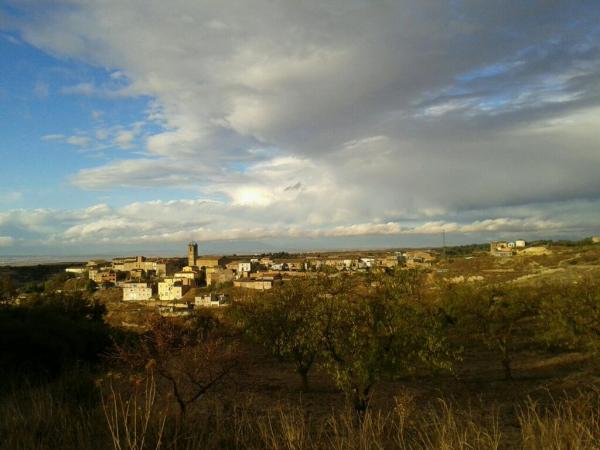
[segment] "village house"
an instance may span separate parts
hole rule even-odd
[[[225,267],[228,261],[228,259],[224,257],[220,256],[201,256],[196,259],[195,266],[201,269],[203,268],[220,267]]]
[[[196,267],[186,266],[181,270],[183,271],[175,272],[173,275],[174,278],[181,281],[182,284],[188,286],[197,286],[201,278],[201,274]]]
[[[350,270],[354,267],[358,267],[358,261],[353,261],[352,259],[332,258],[324,260],[324,266],[332,267],[339,271]]]
[[[229,300],[227,295],[223,293],[216,293],[212,292],[214,293],[209,293],[200,295],[195,297],[194,303],[195,307],[221,307],[229,305]]]
[[[164,317],[174,317],[187,316],[191,314],[194,305],[190,303],[180,302],[179,303],[165,304],[157,305],[157,310],[160,315]]]
[[[279,270],[274,267],[278,263],[283,264],[284,268],[283,270],[290,271],[298,271],[305,270],[306,267],[304,259],[285,259],[283,260],[278,260],[277,263],[272,266],[272,270]]]
[[[88,274],[88,278],[93,281],[99,285],[109,283],[114,285],[117,281],[117,272],[111,269],[104,269],[100,270],[96,269],[89,269]]]
[[[206,285],[209,286],[215,284],[220,284],[230,282],[234,280],[235,275],[234,271],[230,269],[216,268],[206,268]]]
[[[138,256],[136,257],[130,257],[114,258],[112,261],[112,266],[115,270],[124,272],[141,271],[147,273],[151,273],[157,276],[170,276],[178,269],[178,265],[171,261],[162,259],[156,260],[149,260],[142,256]]]
[[[153,290],[152,286],[147,283],[122,283],[123,297],[123,301],[146,301],[150,300],[153,294]]]
[[[394,255],[388,255],[390,256],[386,256],[379,258],[376,259],[376,264],[378,267],[391,268],[397,267],[399,263],[399,259],[398,256]]]
[[[492,241],[490,244],[490,255],[497,257],[513,257],[513,251],[514,243],[511,247],[508,242],[504,241]]]
[[[190,289],[190,285],[184,285],[181,279],[177,279],[173,277],[169,277],[158,283],[158,289],[159,299],[164,301],[177,300],[183,297],[186,292]]]
[[[259,259],[259,264],[264,267],[269,269],[274,262],[270,257],[263,257]]]
[[[413,251],[407,251],[404,255],[406,262],[406,266],[409,268],[427,268],[432,267],[436,259],[436,257],[429,252],[418,250]]]
[[[237,272],[238,274],[249,273],[254,271],[256,265],[249,261],[242,261],[244,262],[239,262],[237,265]]]
[[[306,270],[318,271],[323,265],[324,263],[322,260],[317,257],[311,256],[310,256],[305,260],[305,264]]]
[[[146,277],[146,272],[142,269],[133,269],[127,272],[129,276],[129,280],[134,281],[139,281],[137,282],[143,281]]]
[[[105,260],[101,259],[97,259],[95,260],[89,260],[86,264],[87,267],[98,267],[105,266],[109,263]]]
[[[247,279],[242,279],[234,280],[234,287],[241,288],[259,290],[268,290],[272,289],[275,283],[281,281],[273,278],[261,278],[251,279],[245,278]]]
[[[361,257],[357,262],[356,266],[358,267],[371,268],[375,267],[376,262],[375,258],[369,257]]]

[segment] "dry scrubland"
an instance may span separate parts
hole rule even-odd
[[[191,319],[167,320],[124,308],[108,290],[101,293],[102,301],[82,300],[87,306],[63,306],[64,299],[55,299],[58,309],[93,325],[84,327],[86,333],[106,332],[110,338],[106,343],[93,334],[79,354],[64,356],[65,363],[45,377],[39,377],[40,367],[20,365],[21,373],[5,374],[0,401],[0,448],[140,449],[145,448],[191,449],[218,448],[295,449],[600,449],[600,377],[597,363],[600,340],[600,250],[599,246],[557,247],[511,258],[495,258],[485,255],[449,258],[427,273],[401,271],[386,275],[325,278],[290,283],[282,291],[259,295],[243,294],[227,312],[201,314]],[[115,323],[144,323],[132,331],[116,330],[98,322],[111,317]],[[101,348],[102,358],[88,357]],[[58,344],[52,351],[64,351]]]

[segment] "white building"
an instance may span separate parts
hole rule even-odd
[[[526,246],[526,244],[525,240],[520,239],[515,241],[515,247],[518,248],[525,248]]]
[[[159,305],[158,304],[157,309],[158,313],[162,316],[169,317],[188,316],[192,311],[193,304],[182,303],[177,304]]]
[[[87,271],[87,268],[82,266],[77,266],[73,267],[68,267],[64,270],[68,273],[81,274],[82,274]]]
[[[252,263],[250,262],[241,262],[239,263],[238,264],[238,273],[248,273],[252,271]]]
[[[360,258],[360,262],[362,262],[367,268],[371,268],[375,266],[375,258],[371,258],[363,257],[364,258]]]
[[[189,286],[183,284],[181,280],[177,280],[173,278],[165,278],[163,281],[158,283],[158,289],[159,299],[168,301],[171,300],[177,300],[183,297],[184,294],[189,290]]]
[[[269,290],[273,288],[274,280],[270,279],[264,279],[239,279],[234,281],[234,287],[258,290]]]
[[[229,303],[226,295],[222,293],[211,293],[209,294],[205,294],[195,297],[195,307],[219,307],[227,305]]]
[[[149,283],[125,283],[122,285],[123,293],[123,301],[147,301],[151,299],[153,292],[152,287],[147,284]]]
[[[193,286],[197,285],[200,278],[200,272],[193,270],[183,270],[174,274],[174,279],[181,281],[183,285]]]

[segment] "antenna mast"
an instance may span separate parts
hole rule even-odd
[[[442,257],[444,261],[446,258],[446,243],[445,234],[445,230],[442,230],[442,238],[443,244]]]

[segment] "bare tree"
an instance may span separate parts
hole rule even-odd
[[[191,404],[202,398],[210,391],[223,382],[237,365],[236,347],[227,338],[217,335],[214,331],[216,324],[209,319],[193,317],[186,319],[155,316],[150,319],[148,332],[132,345],[119,347],[115,357],[135,369],[150,368],[169,385],[171,394],[179,409],[180,415],[184,415]]]

